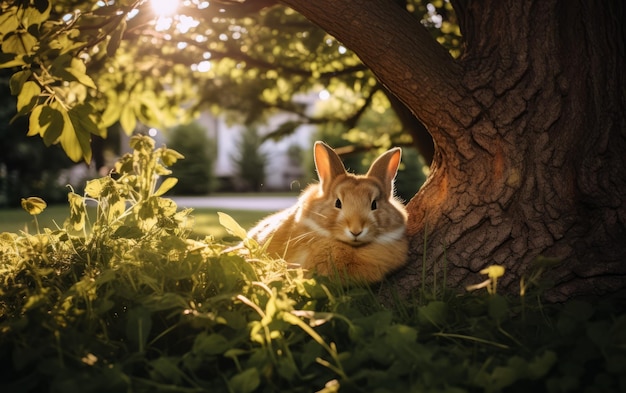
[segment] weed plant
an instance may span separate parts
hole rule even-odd
[[[157,181],[181,155],[164,147],[155,149],[152,139],[134,136],[130,142],[134,151],[118,161],[114,175],[87,182],[84,196],[69,192],[70,214],[62,229],[40,229],[34,234],[1,233],[0,238],[0,391],[5,392],[327,392],[584,392],[626,392],[626,317],[621,309],[608,301],[596,302],[571,301],[563,305],[541,304],[540,270],[545,267],[540,260],[534,274],[525,278],[522,295],[499,295],[495,284],[502,269],[491,269],[484,289],[460,295],[440,282],[436,289],[418,285],[410,298],[396,299],[391,306],[380,301],[375,288],[360,285],[340,286],[325,278],[306,278],[300,269],[292,269],[282,261],[269,259],[234,220],[224,214],[219,219],[233,235],[243,239],[241,247],[216,242],[210,237],[197,241],[189,238],[194,221],[190,210],[179,210],[173,201],[162,196],[177,180]],[[34,215],[46,206],[35,198],[24,200],[24,207]],[[87,200],[97,204],[97,213],[92,222],[84,212]]]

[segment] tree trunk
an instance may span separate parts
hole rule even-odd
[[[518,292],[520,280],[538,256],[552,257],[562,261],[551,273],[555,288],[548,295],[556,301],[579,295],[603,294],[626,288],[626,100],[624,7],[621,0],[601,2],[557,0],[520,0],[455,1],[455,7],[466,45],[464,57],[455,62],[428,34],[415,18],[392,1],[372,0],[341,2],[330,0],[303,1],[285,0],[290,5],[355,51],[386,87],[411,109],[432,134],[436,149],[429,179],[409,204],[410,261],[407,267],[395,276],[399,285],[407,290],[446,272],[448,286],[459,288],[484,280],[479,271],[490,264],[501,264],[508,268],[497,287],[512,292]]]

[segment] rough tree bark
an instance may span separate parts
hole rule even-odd
[[[518,291],[520,278],[539,255],[563,260],[551,273],[556,285],[549,295],[552,300],[563,300],[572,296],[609,293],[626,287],[626,103],[625,8],[622,1],[518,0],[454,1],[466,47],[463,57],[455,61],[430,36],[415,18],[391,0],[282,0],[351,48],[390,90],[421,120],[433,137],[435,150],[430,178],[409,204],[410,263],[394,277],[402,288],[412,288],[446,268],[448,286],[460,287],[483,280],[477,273],[488,264],[504,264],[508,270],[497,287]],[[422,277],[422,259],[426,264],[426,277]]]

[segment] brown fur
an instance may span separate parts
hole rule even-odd
[[[393,197],[393,183],[400,160],[401,152],[399,148],[390,150],[379,157],[372,165],[366,175],[349,174],[334,151],[322,142],[316,142],[315,147],[315,163],[320,179],[320,183],[311,185],[304,190],[296,205],[266,218],[250,231],[250,236],[264,245],[268,241],[267,250],[270,255],[280,257],[309,271],[328,276],[337,276],[343,281],[364,281],[370,283],[382,280],[386,274],[402,266],[406,260],[408,243],[404,233],[407,215],[403,205]]]

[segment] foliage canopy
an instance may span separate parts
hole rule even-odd
[[[249,123],[277,110],[298,112],[300,119],[276,130],[275,138],[302,123],[328,121],[342,122],[353,129],[366,107],[379,111],[388,106],[383,89],[355,55],[329,35],[292,10],[279,5],[268,7],[269,2],[204,1],[192,0],[181,1],[175,15],[159,15],[149,1],[139,0],[104,1],[3,1],[0,22],[0,67],[12,69],[11,91],[17,98],[18,116],[29,116],[29,136],[39,135],[47,145],[59,143],[73,161],[91,160],[90,135],[106,136],[107,127],[119,121],[126,132],[131,133],[138,121],[150,126],[165,127],[184,122],[200,110],[234,110]],[[443,1],[424,2],[413,0],[407,2],[406,7],[432,29],[442,44],[454,50],[460,45],[451,5]],[[324,118],[312,118],[293,96],[323,89],[333,93],[348,89],[359,99],[333,102],[338,110]]]

